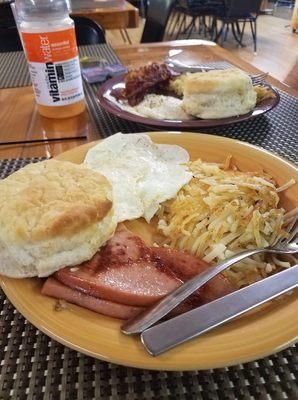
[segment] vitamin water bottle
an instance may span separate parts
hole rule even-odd
[[[81,114],[85,109],[84,95],[73,20],[69,16],[70,9],[69,0],[16,0],[16,10],[18,25],[27,59],[36,100],[40,114],[49,118],[66,118]]]

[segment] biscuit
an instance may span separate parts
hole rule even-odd
[[[76,265],[91,258],[102,244],[104,244],[113,233],[115,228],[113,220],[112,199],[112,187],[106,178],[99,173],[85,166],[57,160],[48,160],[35,164],[31,164],[16,172],[0,182],[0,273],[7,276],[20,278],[35,276],[47,276],[64,266]]]
[[[198,118],[207,119],[214,119],[223,118],[245,114],[251,111],[256,106],[256,93],[253,87],[251,79],[247,74],[240,70],[236,69],[229,69],[225,70],[214,70],[207,72],[203,72],[186,75],[183,84],[183,102],[182,107],[187,113]]]

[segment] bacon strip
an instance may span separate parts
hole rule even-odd
[[[140,103],[144,98],[147,93],[155,93],[167,86],[167,84],[172,77],[178,75],[169,69],[168,64],[162,63],[151,63],[137,69],[133,69],[128,72],[125,77],[125,89],[120,91],[115,91],[111,93],[117,100],[127,100],[129,105],[134,106]]]

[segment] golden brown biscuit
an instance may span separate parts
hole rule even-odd
[[[187,75],[183,83],[184,88],[183,105],[184,110],[189,114],[198,118],[207,119],[215,119],[246,114],[254,108],[256,104],[256,94],[253,88],[251,78],[245,73],[238,69],[228,69],[226,70],[214,70],[207,72],[201,72]]]
[[[46,276],[64,266],[77,264],[92,257],[99,247],[110,237],[114,229],[112,218],[112,187],[105,177],[85,166],[62,161],[50,160],[29,165],[0,182],[0,273],[11,277]]]

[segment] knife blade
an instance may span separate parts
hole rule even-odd
[[[146,349],[151,355],[156,356],[176,346],[205,333],[266,302],[297,287],[298,283],[298,264],[294,266],[223,297],[176,317],[147,329],[141,335],[141,340]]]

